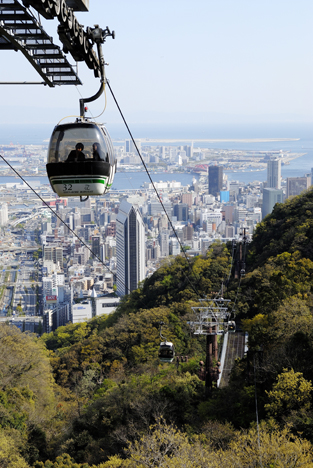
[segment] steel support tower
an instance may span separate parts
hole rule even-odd
[[[229,300],[219,297],[220,298],[206,299],[200,299],[200,302],[207,303],[207,305],[196,307],[192,307],[195,316],[195,320],[189,323],[195,335],[206,335],[206,352],[205,375],[205,387],[207,396],[211,396],[213,383],[218,381],[219,375],[218,348],[217,335],[223,335],[228,329],[228,321],[230,314],[228,311],[228,306]]]

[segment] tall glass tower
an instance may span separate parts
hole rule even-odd
[[[267,162],[267,187],[270,188],[281,189],[281,160],[279,159],[272,159]]]
[[[208,193],[217,196],[222,189],[223,187],[223,167],[221,166],[209,166],[208,179],[208,187],[209,185]]]
[[[262,213],[262,217],[263,219],[266,215],[271,213],[276,203],[283,203],[283,192],[281,189],[269,188],[264,188],[263,191],[263,196]]]
[[[138,208],[129,203],[124,199],[120,205],[118,215],[116,221],[116,245],[117,267],[117,293],[121,296],[125,295],[138,288],[138,283],[145,279],[145,227],[140,213]]]
[[[99,258],[100,258],[100,236],[95,236],[97,235],[93,236],[92,237],[92,250],[95,255]]]

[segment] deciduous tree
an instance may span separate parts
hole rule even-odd
[[[265,404],[265,408],[269,416],[272,416],[279,420],[288,415],[291,411],[303,409],[308,410],[311,406],[312,383],[303,378],[303,374],[299,372],[294,372],[293,368],[290,370],[284,369],[283,373],[278,376],[272,390],[267,392],[266,391],[270,403]]]

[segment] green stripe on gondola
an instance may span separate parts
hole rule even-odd
[[[53,180],[51,181],[53,185],[64,184],[78,184],[87,183],[91,184],[92,183],[96,183],[105,184],[105,179],[63,179],[59,180]]]

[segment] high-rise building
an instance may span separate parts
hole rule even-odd
[[[59,263],[59,264],[62,269],[63,265],[63,248],[61,247],[54,246],[44,245],[44,253],[43,257],[45,261],[49,260],[56,264]]]
[[[193,202],[193,194],[189,192],[190,193],[182,193],[181,198],[182,205],[183,204],[187,204],[189,208],[192,206]]]
[[[168,228],[168,219],[166,215],[164,214],[165,215],[161,215],[158,220],[158,227],[160,233],[163,230]]]
[[[55,256],[53,259],[56,264],[59,263],[60,267],[63,268],[63,248],[61,247],[56,247],[54,252],[54,256]]]
[[[77,212],[78,213],[74,213],[74,229],[75,229],[79,226],[81,226],[81,214]]]
[[[309,177],[294,177],[290,178],[287,178],[287,191],[286,195],[288,197],[298,195],[303,191],[309,188],[310,182]]]
[[[73,232],[74,228],[74,213],[69,213],[68,216],[68,226]]]
[[[220,199],[221,203],[225,203],[229,202],[229,200],[230,196],[229,191],[220,191]]]
[[[141,140],[136,139],[134,144],[132,140],[126,140],[125,143],[125,152],[128,153],[136,153],[137,155],[137,151],[136,147],[137,146],[138,149],[140,153],[141,151]],[[136,146],[135,145],[136,144]]]
[[[94,235],[96,236],[92,236],[91,241],[92,239],[92,251],[94,255],[95,256],[99,258],[100,258],[100,236]]]
[[[267,188],[270,188],[281,189],[281,160],[279,159],[272,159],[267,162]]]
[[[116,220],[112,221],[106,226],[105,232],[105,236],[108,237],[115,237],[116,235]]]
[[[283,201],[283,192],[280,188],[280,190],[273,188],[264,188],[263,191],[263,195],[262,214],[262,218],[263,218],[268,214],[272,212],[273,208],[276,203],[282,203]]]
[[[208,188],[209,186],[208,193],[217,196],[222,189],[223,187],[223,167],[221,166],[209,166],[208,179]]]
[[[239,205],[241,206],[237,206],[234,211],[234,220],[240,223],[245,221],[248,214],[248,210],[243,206]]]
[[[116,245],[117,267],[117,293],[122,296],[138,288],[138,283],[145,278],[145,227],[140,213],[138,208],[129,203],[124,199],[120,205],[118,215],[116,221]]]
[[[73,255],[73,263],[76,264],[86,265],[90,257],[90,251],[88,248],[84,247],[79,247],[77,251],[76,249]]]
[[[8,220],[8,207],[7,203],[3,203],[0,207],[0,226],[7,224]]]
[[[179,221],[188,221],[189,216],[189,212],[188,205],[185,203],[181,203],[179,204],[175,204],[173,208],[174,208],[174,216],[176,216],[178,222]]]
[[[193,156],[193,144],[192,142],[190,146],[188,145],[183,146],[183,150],[185,151],[187,157],[189,158]]]
[[[234,238],[235,234],[235,230],[234,226],[230,225],[227,225],[225,231],[225,237],[228,238]]]
[[[162,257],[168,257],[169,255],[169,233],[167,230],[163,230],[159,235],[159,242],[161,254]]]
[[[206,210],[201,213],[201,223],[205,222],[210,223],[215,223],[217,227],[222,221],[222,212],[218,209],[210,211]]]
[[[193,239],[194,229],[192,225],[188,224],[188,225],[183,227],[184,242],[185,241],[191,241]]]
[[[233,204],[226,204],[228,205],[224,205],[223,209],[225,213],[225,218],[226,222],[233,223],[234,219],[234,213],[236,206]]]
[[[148,204],[148,214],[152,216],[156,216],[159,214],[163,215],[165,210],[167,214],[171,219],[172,216],[172,203],[171,201],[167,199],[163,199],[163,207],[161,204],[159,200],[152,199]]]
[[[170,255],[171,255],[175,256],[180,254],[181,249],[178,239],[173,237],[170,241]]]

